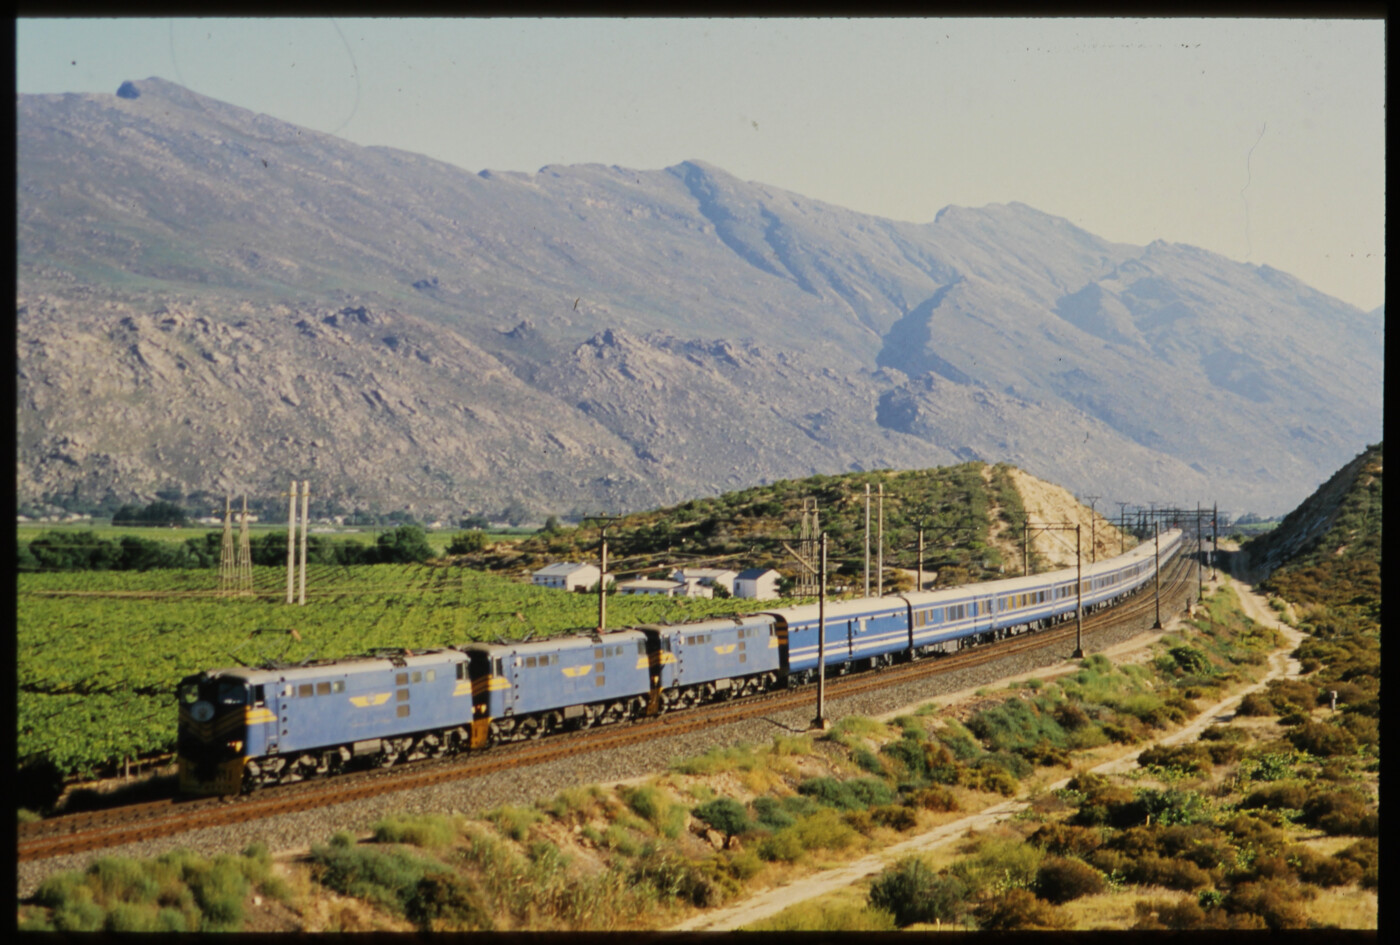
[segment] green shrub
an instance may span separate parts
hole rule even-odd
[[[1062,904],[1085,895],[1091,895],[1103,892],[1106,886],[1103,874],[1081,860],[1052,856],[1045,859],[1036,873],[1034,887],[1038,896],[1056,904]]]
[[[1264,882],[1247,882],[1235,885],[1227,894],[1221,906],[1232,914],[1251,914],[1259,916],[1270,930],[1302,929],[1308,926],[1306,915],[1298,905],[1299,891],[1296,884],[1268,881]]]
[[[940,877],[919,857],[908,857],[883,871],[873,884],[868,895],[870,906],[888,912],[900,927],[920,922],[955,921],[966,910],[967,886],[954,876]]]
[[[1378,836],[1378,814],[1370,808],[1365,798],[1348,789],[1315,792],[1303,805],[1303,823],[1319,828],[1330,835]]]
[[[1028,887],[1033,883],[1037,872],[1045,857],[1043,850],[1018,838],[983,838],[977,842],[975,853],[954,863],[950,871],[966,885],[970,894],[975,896],[1004,887]]]
[[[843,781],[828,777],[806,779],[798,787],[799,793],[813,798],[822,804],[840,810],[855,810],[890,802],[893,796],[889,786],[882,781],[870,778],[860,778]]]
[[[87,932],[95,932],[103,929],[106,911],[94,901],[71,900],[59,906],[53,913],[52,918],[53,924],[58,931]]]
[[[1150,855],[1129,861],[1125,873],[1130,881],[1145,885],[1159,885],[1167,888],[1189,891],[1210,885],[1212,881],[1208,873],[1195,864],[1187,860]]]
[[[373,826],[373,840],[378,843],[401,843],[428,849],[440,849],[451,845],[457,837],[456,825],[451,818],[433,813],[413,816],[398,815],[383,819]]]
[[[1204,746],[1197,744],[1188,744],[1179,746],[1155,745],[1143,751],[1138,757],[1137,761],[1140,766],[1167,769],[1177,769],[1181,771],[1199,775],[1209,774],[1212,766],[1212,761],[1209,750]]]
[[[1050,822],[1041,826],[1028,838],[1029,842],[1040,847],[1049,853],[1061,856],[1068,854],[1081,857],[1099,848],[1103,843],[1102,831],[1095,827],[1076,826],[1071,824]]]
[[[904,805],[879,805],[871,809],[869,813],[876,824],[901,832],[914,829],[918,824],[917,817],[913,810]]]
[[[1066,733],[1052,714],[1043,711],[1031,701],[1012,698],[998,706],[981,711],[972,717],[966,726],[991,749],[995,751],[1011,751],[1030,747],[1043,741],[1061,749],[1065,744]]]
[[[1364,873],[1363,868],[1352,860],[1335,856],[1325,856],[1317,853],[1306,847],[1300,845],[1294,847],[1289,853],[1289,863],[1302,881],[1325,887],[1334,887],[1348,885],[1359,881]]]
[[[1040,900],[1025,888],[1011,888],[977,906],[974,913],[980,928],[989,931],[1028,930],[1060,930],[1070,928],[1074,921],[1055,906]]]
[[[800,839],[797,834],[795,827],[789,827],[778,831],[762,840],[759,845],[758,853],[761,858],[767,861],[781,861],[791,863],[797,862],[802,856],[804,852],[804,848]]]
[[[416,895],[420,881],[428,875],[445,873],[449,871],[443,864],[405,848],[349,847],[332,844],[328,846],[312,846],[313,875],[318,882],[342,894],[365,900],[378,907],[399,915],[406,915],[409,904]]]
[[[659,833],[674,840],[684,828],[686,814],[683,806],[672,803],[660,788],[654,785],[640,785],[624,792],[624,798],[630,808],[637,814],[655,827]]]
[[[771,831],[778,831],[794,823],[796,818],[786,811],[776,799],[765,796],[760,796],[753,801],[752,805],[757,823],[761,827]]]
[[[129,932],[153,932],[159,930],[158,915],[159,909],[153,904],[145,904],[126,902],[116,902],[110,906],[105,917],[103,927],[105,931],[122,933]]]
[[[159,890],[159,883],[137,862],[126,858],[103,857],[90,865],[86,871],[87,883],[93,890],[97,902],[106,906],[121,902],[154,902]]]
[[[754,923],[744,927],[743,932],[875,932],[896,930],[895,920],[888,912],[872,908],[864,908],[848,903],[818,901],[790,907],[777,915]]]
[[[1215,673],[1215,667],[1204,652],[1188,645],[1183,644],[1172,647],[1168,650],[1168,655],[1179,673],[1188,674],[1196,676],[1209,676]]]
[[[916,789],[909,797],[909,803],[926,810],[941,812],[949,812],[961,810],[961,806],[956,797],[949,789],[939,786]]]
[[[885,770],[879,759],[875,754],[864,748],[857,747],[852,750],[851,757],[859,768],[872,774],[881,776],[885,775]]]
[[[506,805],[487,813],[486,818],[504,835],[514,840],[520,841],[524,840],[531,827],[543,820],[543,813],[533,808]]]
[[[478,889],[467,879],[453,872],[425,874],[418,882],[405,905],[405,915],[424,931],[465,930],[492,930],[493,921]]]
[[[693,814],[712,828],[723,833],[728,837],[743,834],[753,827],[742,804],[728,797],[721,797],[695,808]]]
[[[1306,783],[1296,780],[1269,782],[1250,791],[1238,804],[1240,809],[1268,808],[1273,809],[1302,809],[1308,798],[1308,789]]]
[[[856,831],[833,809],[821,809],[803,818],[789,830],[793,832],[804,850],[830,850],[834,851],[844,849],[854,841],[857,835]]]
[[[1275,710],[1272,702],[1267,695],[1259,691],[1255,691],[1247,694],[1243,697],[1236,711],[1238,715],[1256,717],[1275,715]]]

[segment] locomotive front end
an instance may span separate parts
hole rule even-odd
[[[248,731],[252,712],[269,710],[253,707],[248,680],[230,675],[201,673],[182,679],[177,691],[179,707],[177,745],[179,790],[185,794],[216,795],[238,794],[242,789],[248,750]]]

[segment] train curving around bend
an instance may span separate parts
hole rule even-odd
[[[178,763],[180,791],[192,794],[229,794],[336,773],[354,766],[385,766],[578,728],[648,716],[705,702],[814,682],[818,669],[819,606],[813,604],[749,615],[512,643],[473,643],[420,652],[404,650],[288,668],[206,670],[179,683]],[[1084,567],[1078,589],[1075,568],[942,590],[830,602],[825,609],[825,659],[828,675],[872,669],[1041,629],[1074,617],[1080,598],[1085,612],[1112,605],[1155,577],[1155,545],[1146,542],[1126,554]],[[1161,561],[1168,561],[1181,545],[1180,530],[1161,534]]]

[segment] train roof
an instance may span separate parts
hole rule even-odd
[[[211,679],[238,679],[254,685],[268,682],[326,678],[331,676],[390,670],[394,668],[441,665],[445,659],[465,657],[463,653],[453,648],[437,648],[423,651],[402,651],[394,656],[382,655],[369,655],[321,661],[300,665],[277,667],[234,667],[209,671],[199,674]]]
[[[645,640],[645,634],[635,630],[625,629],[612,631],[602,634],[575,634],[564,636],[557,636],[527,641],[477,642],[462,645],[461,650],[468,652],[485,652],[490,653],[507,652],[527,655],[573,648],[586,648]]]

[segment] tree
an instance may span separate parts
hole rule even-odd
[[[452,538],[447,547],[447,553],[454,555],[472,554],[483,551],[487,542],[486,532],[477,529],[460,532]]]
[[[419,563],[433,557],[433,551],[422,528],[416,525],[402,525],[382,533],[377,538],[378,560],[384,563]]]
[[[547,520],[539,531],[539,534],[550,535],[558,533],[561,529],[558,517],[554,515],[547,516]]]

